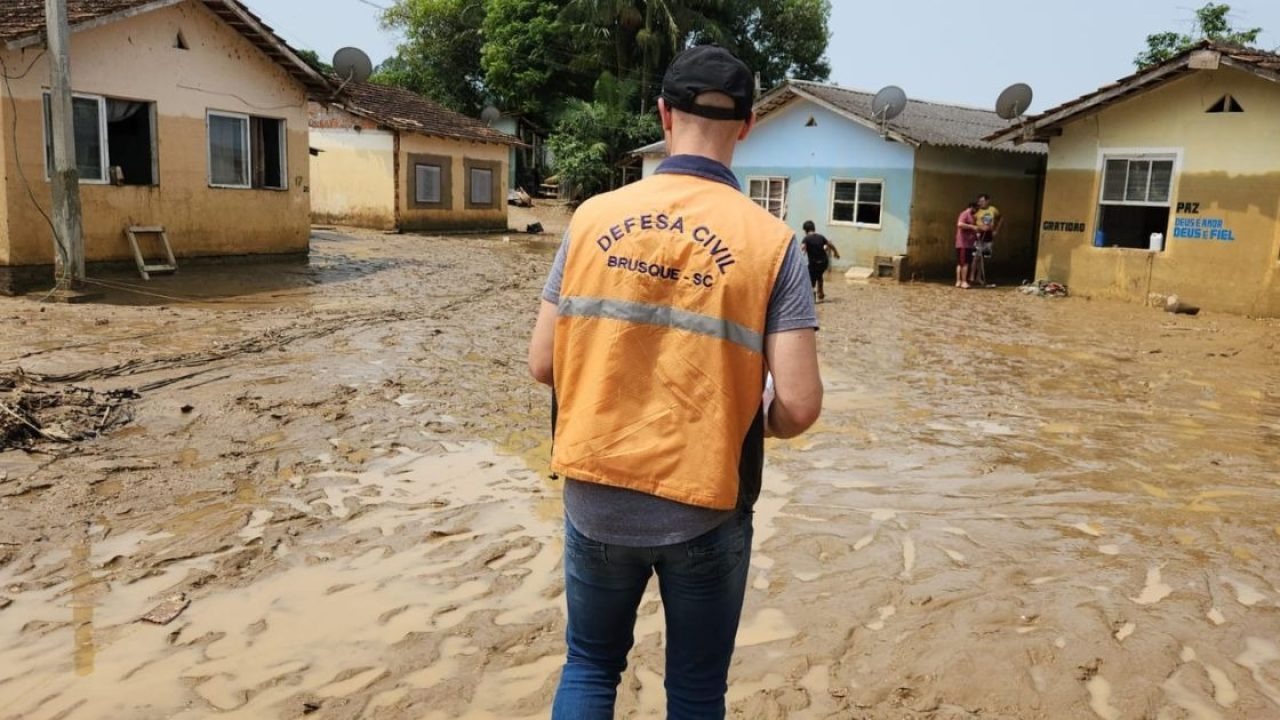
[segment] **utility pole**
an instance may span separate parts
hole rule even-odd
[[[75,147],[75,135],[70,66],[70,33],[65,0],[46,0],[47,43],[51,67],[50,104],[53,167],[51,175],[55,254],[56,291],[63,294],[75,293],[83,287],[85,264],[79,184]]]

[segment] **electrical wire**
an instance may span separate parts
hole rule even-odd
[[[65,246],[65,238],[61,238],[55,225],[38,201],[31,184],[23,168],[20,155],[20,146],[18,140],[18,108],[10,81],[24,79],[47,52],[42,49],[20,75],[11,76],[2,54],[0,57],[0,74],[3,78],[6,93],[10,101],[11,119],[11,136],[16,168],[30,201],[48,225],[55,241],[55,250],[61,259],[62,275],[55,279],[55,286],[37,302],[44,303],[62,286],[69,280],[71,272],[70,261]]]

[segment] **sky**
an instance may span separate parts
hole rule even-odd
[[[1080,96],[1133,72],[1132,58],[1143,48],[1146,35],[1163,30],[1190,31],[1195,10],[1204,0],[1074,0],[1070,2],[1029,2],[1025,0],[832,0],[830,56],[832,81],[847,87],[873,91],[890,84],[902,86],[909,97],[992,108],[1001,89],[1015,82],[1029,83],[1035,92],[1032,113]],[[326,60],[343,45],[360,47],[378,63],[394,53],[397,38],[379,27],[379,8],[392,0],[246,0],[248,5],[295,47],[314,50]],[[1230,2],[1236,27],[1264,27],[1258,45],[1270,49],[1280,48],[1280,3],[1275,0],[1235,0]]]

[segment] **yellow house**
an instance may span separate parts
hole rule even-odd
[[[1048,141],[1049,147],[1036,276],[1068,284],[1075,294],[1150,303],[1171,295],[1206,309],[1257,316],[1280,317],[1280,54],[1205,43],[1196,48],[988,138]]]
[[[313,221],[403,231],[465,231],[506,230],[510,147],[521,143],[515,137],[488,127],[484,123],[447,109],[409,90],[369,83],[344,83],[335,98],[310,104],[313,185],[312,204]]]
[[[238,0],[69,0],[73,100],[86,255],[89,264],[133,259],[124,228],[131,225],[164,226],[177,257],[219,256],[306,257],[309,239],[308,96],[324,94],[328,82]],[[0,292],[10,293],[51,283],[54,242],[45,216],[50,206],[47,153],[47,96],[51,74],[43,39],[44,3],[37,0],[5,0],[0,9],[0,114],[0,160],[6,172],[0,186]]]

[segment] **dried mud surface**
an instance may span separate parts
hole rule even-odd
[[[68,308],[0,297],[0,373],[39,377],[41,393],[84,388],[128,406],[118,420],[76,443],[32,436],[0,455],[0,718],[505,718],[546,716],[564,651],[558,486],[545,475],[548,394],[525,378],[524,345],[563,218],[542,218],[549,236],[439,238],[317,231],[309,266],[204,268],[146,284],[116,276],[101,304]],[[765,493],[758,507],[755,557],[729,695],[731,716],[741,718],[1210,720],[1280,718],[1280,323],[1219,316],[1177,317],[1130,305],[1024,297],[1014,292],[832,282],[820,311],[827,404],[821,423],[803,439],[772,445]],[[632,660],[620,690],[619,717],[662,717],[662,622],[655,594],[643,603]]]

